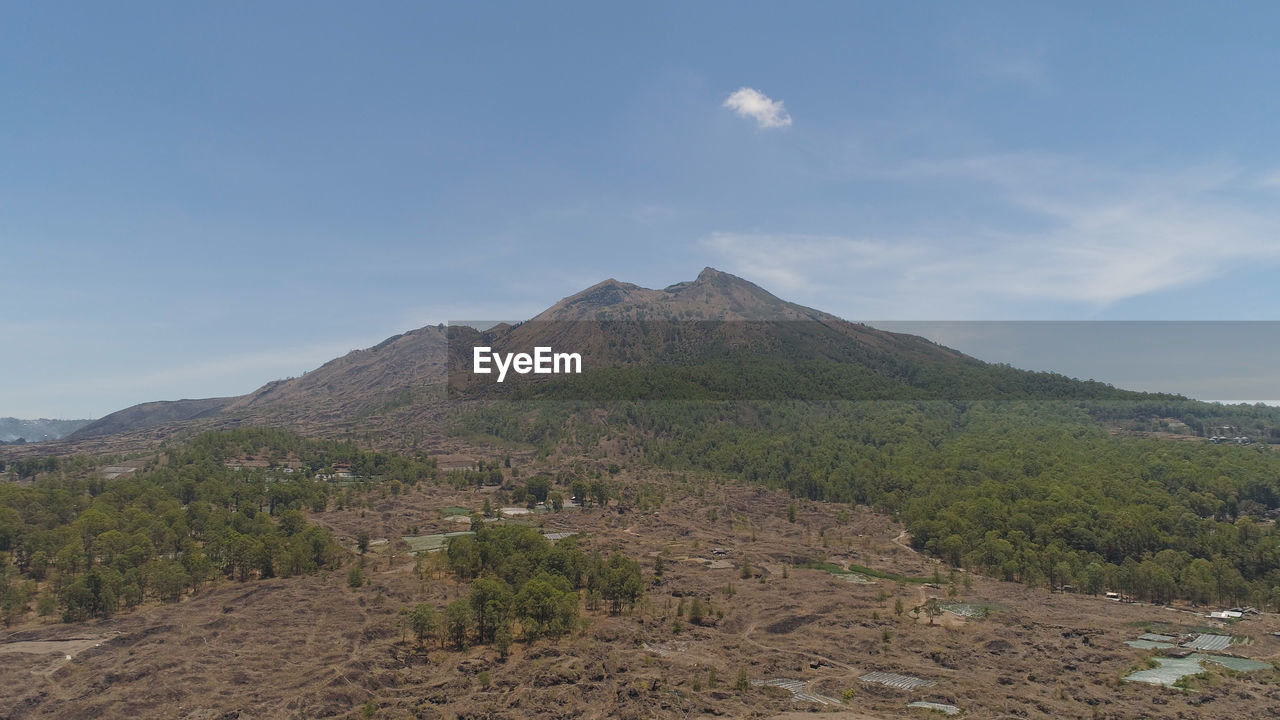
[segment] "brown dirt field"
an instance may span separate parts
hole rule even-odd
[[[639,557],[650,581],[644,603],[628,614],[585,613],[586,626],[558,642],[517,643],[504,662],[490,646],[460,652],[418,647],[404,639],[398,610],[423,600],[441,606],[466,590],[450,578],[419,579],[399,537],[413,524],[423,533],[457,530],[437,512],[443,506],[479,507],[489,490],[465,491],[423,486],[401,496],[369,497],[369,506],[313,515],[349,543],[360,529],[393,541],[371,548],[366,571],[370,584],[353,592],[342,569],[302,578],[216,584],[175,605],[152,605],[102,621],[69,625],[31,623],[0,635],[0,718],[507,718],[642,718],[747,717],[795,720],[813,715],[854,720],[931,716],[905,707],[910,700],[929,700],[957,705],[971,718],[1165,718],[1280,717],[1280,672],[1216,673],[1194,693],[1118,681],[1148,653],[1125,646],[1149,621],[1199,627],[1209,622],[1192,612],[1058,593],[972,576],[972,588],[957,587],[960,601],[998,603],[1008,608],[985,619],[964,620],[947,613],[934,625],[892,611],[897,597],[909,608],[946,589],[882,580],[866,586],[791,565],[811,557],[925,578],[941,566],[901,545],[899,525],[867,510],[800,501],[796,524],[786,521],[787,496],[742,485],[682,483],[670,477],[623,478],[618,483],[661,482],[667,495],[659,510],[645,513],[589,508],[511,521],[539,524],[547,531],[578,531],[587,547]],[[1280,657],[1280,616],[1265,615],[1231,625],[1229,632],[1250,638],[1238,654],[1269,660]],[[784,689],[732,687],[740,668],[750,680],[803,679],[808,691],[838,698],[850,687],[855,696],[841,707],[796,703]],[[859,681],[858,676],[876,670],[932,680],[936,685],[909,693]],[[711,603],[707,623],[674,629],[678,604],[696,594]],[[40,641],[90,640],[92,646],[30,654]],[[656,554],[690,560],[667,563],[663,579],[650,578]],[[740,577],[743,561],[751,565],[751,578]],[[714,557],[730,567],[707,567]]]

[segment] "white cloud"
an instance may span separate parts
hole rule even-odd
[[[1086,166],[1057,157],[1024,155],[978,158],[909,167],[892,175],[902,182],[958,182],[977,187],[1016,219],[1003,226],[902,232],[887,236],[817,236],[793,234],[715,233],[701,241],[727,269],[758,278],[801,300],[859,318],[904,319],[963,319],[1027,317],[1033,306],[1092,312],[1123,300],[1202,283],[1247,266],[1280,264],[1280,247],[1273,230],[1280,225],[1280,209],[1238,201],[1235,191],[1257,180],[1230,168],[1213,167],[1143,173]]]
[[[723,107],[733,109],[739,116],[753,118],[761,128],[773,128],[786,127],[792,125],[792,119],[781,101],[775,101],[756,89],[746,87],[742,87],[730,95],[724,102]]]

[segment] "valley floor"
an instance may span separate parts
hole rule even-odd
[[[560,641],[517,642],[505,660],[489,645],[458,651],[418,646],[405,629],[401,609],[423,601],[442,607],[466,589],[445,572],[419,574],[400,536],[459,530],[438,509],[453,506],[479,509],[491,489],[457,491],[444,486],[422,487],[354,508],[310,516],[350,544],[362,529],[375,538],[366,561],[367,586],[349,589],[345,570],[297,578],[216,584],[177,604],[151,606],[102,621],[75,624],[33,623],[0,632],[0,718],[466,718],[657,717],[857,718],[931,717],[931,710],[907,708],[912,700],[957,706],[966,717],[1121,718],[1280,717],[1280,672],[1211,671],[1186,690],[1120,681],[1153,653],[1124,645],[1142,633],[1209,631],[1202,611],[1116,602],[956,574],[907,548],[898,525],[868,510],[801,501],[791,523],[783,494],[735,484],[687,484],[667,476],[626,480],[661,485],[665,500],[649,512],[573,508],[506,521],[540,524],[546,532],[577,532],[584,546],[639,558],[646,575],[646,598],[630,613],[584,612],[584,626]],[[1261,615],[1225,626],[1220,632],[1241,638],[1230,653],[1268,661],[1280,658],[1280,617]],[[986,618],[946,613],[933,620],[909,612],[930,598],[991,608]],[[796,565],[814,558],[843,568],[853,564],[916,581],[842,575]],[[931,684],[908,691],[859,679],[874,672],[914,677]],[[678,615],[694,595],[710,605],[703,625]],[[657,554],[666,558],[662,578],[652,579]]]

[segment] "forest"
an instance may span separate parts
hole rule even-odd
[[[634,605],[644,590],[638,562],[616,553],[607,558],[581,550],[572,537],[550,543],[539,531],[526,525],[477,525],[475,537],[462,536],[451,539],[443,556],[445,565],[460,581],[469,582],[468,595],[452,602],[441,611],[425,603],[406,610],[411,628],[420,643],[434,636],[443,648],[451,645],[461,650],[470,643],[491,644],[505,657],[518,627],[521,639],[529,643],[541,637],[561,637],[575,628],[579,615],[579,591],[585,591],[587,611],[597,610],[604,602],[614,614]],[[418,566],[420,574],[428,575],[436,556],[422,556]]]
[[[1094,593],[1109,590],[1156,602],[1181,599],[1200,604],[1248,604],[1280,609],[1280,535],[1273,521],[1280,512],[1280,455],[1268,443],[1213,445],[1189,433],[1182,439],[1131,436],[1103,424],[1103,420],[1148,423],[1160,413],[1179,413],[1193,422],[1270,423],[1275,409],[1225,408],[1173,397],[1149,396],[1134,399],[845,401],[624,401],[605,403],[541,399],[477,406],[460,421],[460,428],[536,444],[543,451],[566,445],[588,454],[603,443],[620,446],[630,462],[677,470],[702,470],[786,490],[798,497],[869,506],[892,514],[905,524],[916,547],[957,566],[1024,583]]]
[[[112,458],[72,457],[22,460],[7,467],[13,482],[0,483],[0,605],[6,625],[34,609],[41,616],[57,615],[66,622],[103,617],[151,599],[170,603],[218,578],[236,581],[303,574],[340,564],[345,555],[326,529],[307,523],[304,511],[321,512],[331,503],[349,502],[352,489],[314,479],[337,462],[352,467],[355,487],[372,482],[410,485],[436,477],[435,462],[428,458],[365,452],[348,443],[309,440],[278,430],[255,428],[203,434],[168,449],[140,470],[108,481],[92,470]],[[246,467],[237,461],[248,456],[264,459],[263,467]]]

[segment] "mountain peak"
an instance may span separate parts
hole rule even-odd
[[[696,284],[732,282],[738,282],[743,283],[748,282],[741,278],[731,274],[720,271],[707,265],[699,274],[694,282]]]
[[[653,319],[741,320],[790,319],[813,316],[816,312],[781,300],[753,283],[711,267],[705,267],[694,280],[677,283],[662,289],[651,289],[610,278],[564,299],[533,319],[539,321]]]
[[[613,278],[609,278],[586,289],[568,297],[554,307],[604,308],[622,304],[635,290],[644,290],[633,284],[621,282]]]

